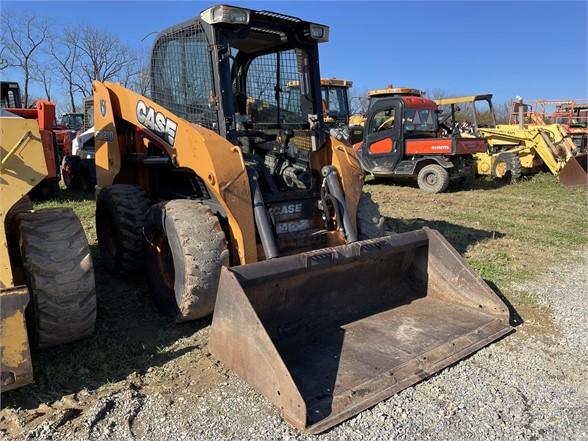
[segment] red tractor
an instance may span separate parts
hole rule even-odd
[[[481,138],[461,138],[459,132],[440,123],[438,107],[434,101],[423,97],[420,91],[414,89],[390,88],[369,92],[369,103],[364,126],[363,141],[354,145],[364,172],[376,177],[416,179],[419,187],[426,192],[433,193],[445,192],[451,182],[466,188],[471,185],[475,177],[475,165],[474,154],[487,151],[487,142]],[[450,136],[441,136],[442,130],[454,134]]]

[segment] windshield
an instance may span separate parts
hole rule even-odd
[[[62,118],[61,125],[65,126],[70,129],[77,130],[78,130],[82,127],[83,123],[83,115],[81,114],[72,114],[68,115],[64,115]]]
[[[349,106],[347,96],[347,88],[343,87],[331,87],[323,86],[322,89],[323,111],[333,118],[346,118],[349,114]]]
[[[436,132],[437,128],[436,115],[434,109],[420,109],[406,108],[404,114],[404,126],[406,131],[425,131]]]
[[[246,112],[249,116],[253,125],[259,127],[282,127],[301,128],[308,124],[308,114],[312,113],[312,102],[309,94],[305,95],[301,91],[309,89],[298,86],[305,81],[307,85],[308,58],[306,52],[300,49],[291,49],[283,51],[261,55],[252,59],[248,65],[246,77]]]

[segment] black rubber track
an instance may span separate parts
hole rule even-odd
[[[102,261],[107,271],[112,274],[129,274],[136,271],[141,267],[143,254],[142,241],[142,231],[145,220],[146,214],[150,206],[150,201],[145,193],[139,186],[122,184],[117,184],[102,189],[98,195],[96,210],[96,221],[97,235]]]
[[[34,344],[40,347],[46,347],[71,342],[91,335],[94,331],[96,315],[96,293],[93,266],[88,244],[82,225],[71,208],[55,208],[17,214],[17,221],[19,225],[21,253],[31,299],[29,304],[27,324]]]

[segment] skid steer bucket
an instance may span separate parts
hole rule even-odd
[[[578,186],[582,185],[584,186],[588,184],[587,162],[588,158],[588,153],[583,153],[569,158],[569,159],[559,173],[559,180],[562,185],[567,186]]]
[[[210,352],[275,404],[289,423],[306,432],[319,433],[331,427],[470,354],[511,331],[508,308],[477,274],[471,270],[452,246],[435,230],[423,229],[417,231],[289,256],[222,270],[209,343]]]

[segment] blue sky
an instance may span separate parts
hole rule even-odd
[[[323,76],[334,76],[353,80],[356,92],[361,92],[391,84],[429,90],[440,89],[450,94],[493,93],[498,103],[519,95],[527,99],[548,98],[588,98],[587,61],[587,27],[588,17],[587,2],[296,2],[292,1],[256,2],[242,2],[231,0],[229,4],[272,10],[329,25],[331,29],[330,42],[321,46],[321,71]],[[205,2],[144,2],[2,2],[1,7],[10,12],[34,11],[54,23],[72,26],[88,23],[116,34],[130,46],[151,47],[153,35],[141,43],[141,39],[147,35],[194,16],[215,3]]]

